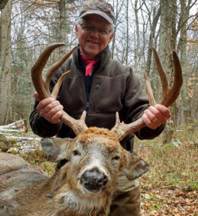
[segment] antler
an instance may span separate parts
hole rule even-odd
[[[39,95],[39,98],[42,99],[52,96],[57,97],[60,87],[65,76],[69,71],[67,71],[61,75],[61,76],[54,87],[52,93],[50,93],[49,86],[50,81],[53,74],[65,61],[71,55],[75,48],[73,48],[70,52],[66,54],[58,61],[49,68],[47,74],[45,82],[42,76],[42,71],[47,62],[48,59],[53,50],[59,47],[65,45],[62,43],[56,43],[50,45],[46,48],[44,50],[41,54],[32,68],[31,73],[34,86]],[[83,131],[87,129],[86,123],[85,122],[86,112],[84,112],[79,120],[77,120],[72,117],[65,112],[64,111],[62,118],[63,123],[71,128],[74,132],[77,135]]]
[[[161,63],[158,55],[155,49],[153,49],[153,52],[155,60],[157,66],[157,70],[160,76],[161,82],[162,83],[163,97],[161,104],[167,107],[171,106],[177,98],[180,92],[183,80],[182,79],[182,71],[179,59],[175,51],[173,51],[173,56],[174,70],[175,72],[174,77],[174,81],[171,89],[168,88],[168,83],[166,75],[161,65]],[[119,140],[123,140],[127,135],[132,134],[133,134],[138,131],[142,128],[146,126],[142,117],[141,117],[135,121],[129,124],[126,124],[120,121],[118,113],[116,113],[116,123],[112,130],[114,132],[118,135],[119,139]],[[145,76],[146,80],[146,83],[147,91],[149,98],[149,102],[152,104],[156,103],[155,102],[150,84],[150,82],[148,79],[147,75]]]

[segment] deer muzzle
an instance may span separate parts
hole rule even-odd
[[[84,171],[81,176],[80,181],[81,185],[87,190],[91,192],[98,192],[103,190],[106,185],[108,181],[108,178],[106,174],[102,171],[101,171],[96,167],[93,168],[88,170],[86,170]]]

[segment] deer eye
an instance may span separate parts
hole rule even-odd
[[[80,156],[81,154],[79,150],[75,149],[73,152],[73,155],[76,156]]]
[[[116,160],[116,161],[120,160],[120,156],[118,155],[117,155],[113,157],[112,160]]]

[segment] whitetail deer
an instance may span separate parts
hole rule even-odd
[[[131,189],[133,185],[133,180],[139,177],[148,170],[148,165],[134,153],[129,153],[120,145],[120,141],[125,138],[128,134],[136,132],[145,126],[142,118],[130,124],[120,123],[118,115],[115,126],[111,130],[93,127],[88,128],[85,123],[85,112],[79,120],[74,119],[65,112],[62,121],[73,130],[76,135],[75,139],[47,138],[41,141],[44,151],[49,158],[57,162],[57,167],[53,176],[49,178],[43,174],[38,170],[34,169],[23,160],[16,156],[3,153],[0,154],[0,216],[90,216],[107,216],[113,195],[118,191],[126,191]],[[50,96],[49,87],[49,82],[54,71],[68,58],[72,51],[63,57],[59,62],[52,66],[47,75],[46,81],[43,80],[41,73],[51,52],[57,47],[64,45],[62,44],[53,44],[45,49],[37,61],[32,69],[32,80],[41,99]],[[169,107],[175,101],[179,93],[182,82],[181,68],[176,53],[173,54],[175,69],[175,81],[172,89],[168,90],[166,78],[163,86],[164,94],[164,98],[161,103]],[[51,94],[56,96],[62,81],[66,73],[60,77],[60,78]],[[162,69],[156,51],[154,54],[162,78],[164,73]]]

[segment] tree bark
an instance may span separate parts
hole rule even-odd
[[[154,42],[156,30],[157,24],[159,20],[160,16],[160,8],[159,8],[156,13],[156,8],[154,8],[153,13],[153,19],[151,24],[151,28],[149,37],[148,48],[147,60],[146,65],[146,70],[149,75],[150,72],[152,55],[152,51],[151,48],[154,47]]]
[[[126,0],[126,50],[125,59],[125,63],[128,64],[128,60],[129,48],[129,0]]]
[[[188,65],[187,58],[187,22],[189,15],[189,9],[190,9],[189,5],[191,1],[188,0],[189,4],[187,4],[187,0],[180,0],[180,4],[181,10],[180,15],[178,29],[178,33],[180,30],[180,36],[178,44],[177,50],[180,54],[180,58],[182,67],[183,68],[184,86],[181,96],[181,99],[178,104],[177,102],[178,110],[179,114],[177,119],[177,125],[181,124],[181,122],[185,122],[189,121],[189,117],[191,112],[190,106],[191,102],[191,98],[190,97],[186,97],[187,93],[187,87],[188,77],[191,77],[190,71],[187,70]],[[179,109],[179,107],[185,107],[185,109]]]
[[[160,34],[160,42],[159,47],[162,60],[162,64],[164,65],[166,71],[172,71],[173,67],[172,66],[172,62],[170,54],[171,54],[172,50],[176,48],[176,0],[162,0],[160,1],[161,15]]]
[[[58,2],[59,10],[59,41],[63,41],[63,43],[66,39],[67,27],[66,10],[66,7],[65,0],[60,0],[59,4]]]
[[[134,57],[135,61],[135,65],[138,65],[139,64],[140,54],[140,29],[138,13],[139,9],[138,6],[138,0],[135,0],[134,6],[135,22],[135,29],[136,41],[135,50]]]
[[[3,10],[8,2],[8,0],[1,0],[0,3],[0,10]]]
[[[2,12],[1,17],[1,32],[0,39],[1,43],[0,64],[0,111],[1,109],[0,116],[0,124],[4,124],[10,121],[11,119],[11,115],[12,111],[11,106],[12,97],[11,92],[11,0],[9,0],[7,4]]]
[[[165,71],[169,81],[172,76],[173,78],[173,71],[172,56],[171,54],[174,49],[175,51],[176,45],[176,15],[177,9],[176,4],[176,0],[160,0],[161,15],[160,32],[160,42],[159,46],[161,59],[162,64]],[[172,130],[173,130],[172,125],[167,125],[166,129],[164,132],[164,137],[163,142],[165,143],[169,143],[172,139],[173,135]],[[172,110],[173,115],[172,116],[173,122],[175,122],[175,115],[176,115],[175,111],[175,107],[173,105]],[[169,86],[171,84],[170,80],[169,82]]]

